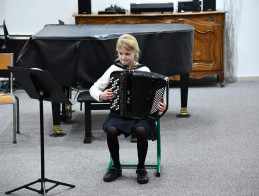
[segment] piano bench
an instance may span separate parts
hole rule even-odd
[[[91,143],[92,130],[91,121],[91,110],[99,110],[110,109],[110,102],[99,102],[94,99],[90,94],[88,90],[80,93],[79,94],[77,98],[77,101],[81,103],[80,104],[84,103],[85,105],[85,134],[84,143]]]

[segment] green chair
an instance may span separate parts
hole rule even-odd
[[[160,118],[157,122],[158,131],[157,146],[157,160],[156,164],[145,164],[146,169],[147,168],[151,168],[156,169],[157,173],[156,174],[157,177],[160,177],[160,173],[161,159],[161,142],[160,125]],[[127,168],[129,169],[133,168],[137,168],[137,164],[121,164],[122,169],[123,168]],[[112,157],[110,155],[110,161],[107,171],[108,173],[111,167],[112,167],[113,163]]]

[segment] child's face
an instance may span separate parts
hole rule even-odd
[[[122,64],[126,66],[133,67],[134,65],[134,57],[136,53],[137,52],[133,52],[129,51],[123,47],[122,46],[119,50],[118,48],[118,53],[119,59]]]

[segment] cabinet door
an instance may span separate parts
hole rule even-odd
[[[220,70],[222,69],[222,65],[221,61],[222,57],[221,51],[222,43],[221,44],[222,36],[222,26],[219,24],[204,24],[196,22],[186,19],[181,19],[177,20],[178,23],[189,24],[195,27],[194,33],[194,43],[193,64],[193,71],[199,70],[200,71],[215,71]]]

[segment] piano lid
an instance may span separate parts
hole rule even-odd
[[[85,39],[97,39],[101,40],[106,39],[112,39],[117,38],[121,35],[126,33],[130,34],[139,35],[145,35],[157,33],[163,33],[186,32],[190,32],[194,31],[194,27],[190,25],[186,24],[126,24],[122,26],[117,24],[105,24],[101,25],[44,25],[46,26],[32,37],[36,39],[46,39],[50,40],[61,39],[65,39],[69,40],[74,39],[78,40]]]

